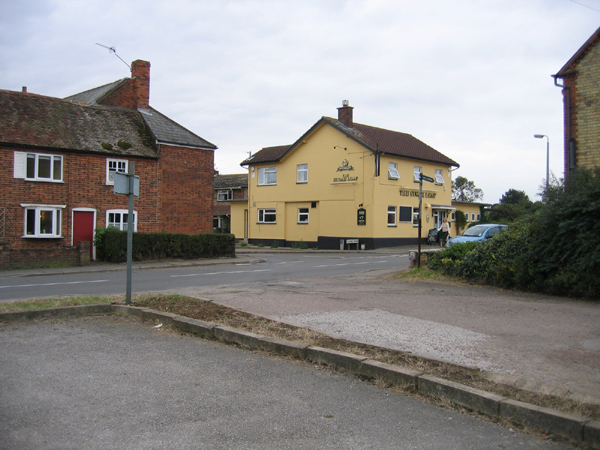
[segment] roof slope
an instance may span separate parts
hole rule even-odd
[[[149,128],[154,136],[160,143],[202,148],[215,150],[218,147],[170,119],[152,107],[147,109],[138,109]],[[100,105],[111,93],[115,92],[120,88],[126,86],[131,79],[125,78],[120,80],[67,97],[66,100],[84,103],[88,105]]]
[[[215,175],[214,180],[214,188],[217,189],[233,188],[248,187],[248,174],[246,173],[244,174],[221,174]]]
[[[587,53],[593,46],[597,44],[600,39],[600,28],[598,28],[592,35],[578,50],[569,60],[558,72],[555,76],[560,78],[564,78],[572,73],[579,62]]]
[[[150,108],[146,110],[142,109],[138,110],[154,135],[159,142],[165,144],[171,144],[189,147],[197,147],[207,149],[217,149],[215,145],[195,134],[185,128],[162,114],[153,108]]]
[[[69,101],[84,103],[88,105],[96,105],[98,101],[108,93],[112,91],[116,88],[122,84],[126,82],[127,79],[122,79],[103,86],[98,87],[73,95],[66,97],[65,100],[71,100]]]
[[[61,99],[33,94],[12,91],[0,90],[0,143],[51,149],[127,155],[157,158],[157,150],[153,145],[152,137],[140,115],[137,111],[125,108],[98,106],[88,106]]]
[[[309,135],[320,126],[325,123],[337,129],[374,153],[380,153],[400,157],[458,167],[458,163],[409,134],[384,129],[356,123],[351,128],[336,119],[328,117],[322,117],[317,123],[292,145],[281,146],[264,148],[240,164],[245,165],[280,161],[284,156],[296,147]]]

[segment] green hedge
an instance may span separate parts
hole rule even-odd
[[[229,257],[235,257],[235,236],[230,234],[215,234],[209,233],[192,235],[182,234],[156,233],[133,233],[132,257],[134,261],[169,259],[191,259]],[[95,241],[97,260],[118,263],[127,261],[127,232],[110,227],[97,229]]]
[[[471,280],[498,286],[551,294],[600,299],[600,210],[600,167],[592,169],[579,169],[569,176],[569,180],[549,187],[544,193],[544,202],[535,213],[524,219],[511,223],[508,230],[486,242],[469,247],[465,244],[458,244],[435,254],[427,265],[434,269],[440,269],[447,273]]]

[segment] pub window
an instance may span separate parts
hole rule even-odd
[[[416,182],[420,182],[420,176],[422,168],[419,166],[414,166],[414,181]]]
[[[258,223],[276,223],[276,209],[258,209]]]
[[[297,166],[297,183],[307,183],[308,179],[308,164],[301,164]]]
[[[399,179],[400,177],[398,170],[398,164],[394,162],[389,162],[388,165],[388,178],[391,179]]]
[[[398,221],[400,222],[409,223],[413,221],[413,208],[411,207],[403,206],[399,206],[399,217]]]
[[[304,224],[309,223],[309,208],[298,208],[298,223]]]
[[[396,226],[396,207],[394,206],[388,206],[387,221],[387,225],[390,226]]]

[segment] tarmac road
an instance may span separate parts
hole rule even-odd
[[[388,275],[395,271],[371,271],[366,273],[332,278],[310,278],[268,283],[246,283],[172,291],[208,299],[245,311],[313,328],[343,338],[411,352],[423,356],[476,367],[486,371],[494,380],[514,384],[532,390],[560,395],[600,404],[600,303],[557,297],[528,294],[481,286],[420,281],[412,282],[390,279]]]
[[[116,317],[88,317],[0,324],[0,450],[99,449],[372,449],[560,449],[570,448],[520,434],[474,417],[380,389],[347,374],[337,373],[307,364],[273,358],[197,338],[172,334],[149,324]]]

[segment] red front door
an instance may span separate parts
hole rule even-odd
[[[90,241],[90,259],[94,259],[93,245],[94,233],[94,212],[84,211],[74,211],[73,222],[73,244],[76,245],[80,241]]]

